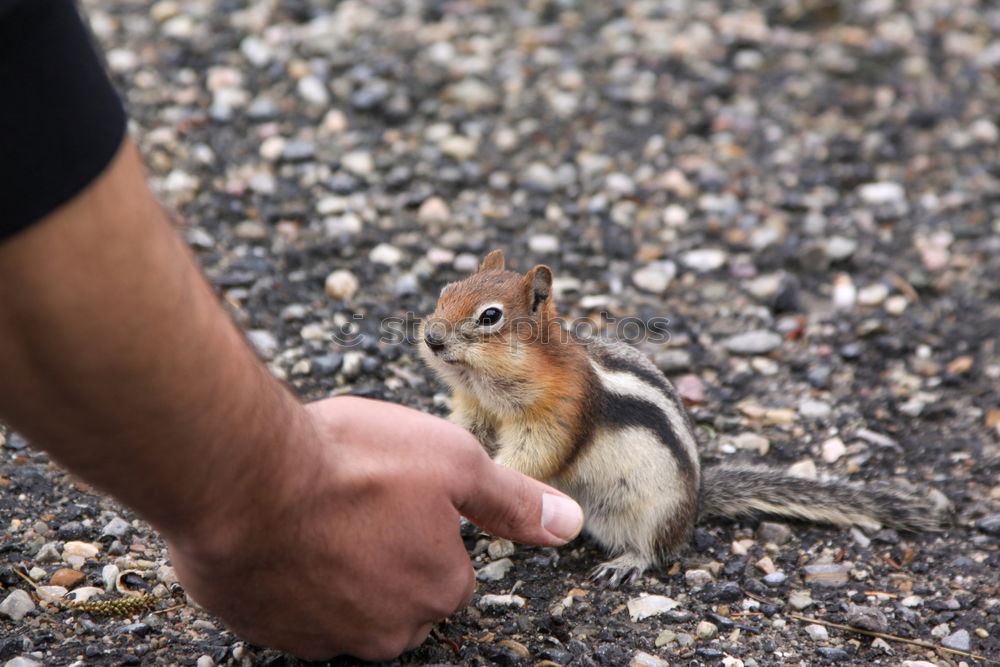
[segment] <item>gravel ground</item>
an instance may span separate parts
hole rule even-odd
[[[992,2],[971,0],[556,2],[245,0],[86,0],[90,18],[128,105],[158,193],[187,218],[184,232],[223,299],[272,369],[306,399],[351,391],[444,414],[448,399],[407,342],[379,328],[387,317],[404,323],[431,310],[440,286],[469,272],[486,250],[503,247],[519,269],[541,261],[554,267],[561,313],[595,322],[669,317],[669,342],[639,344],[676,382],[691,405],[707,461],[749,461],[794,467],[802,474],[911,484],[954,506],[954,524],[942,534],[912,536],[747,521],[704,524],[679,560],[621,591],[594,589],[585,576],[602,555],[583,539],[559,550],[518,547],[470,533],[467,541],[483,582],[470,608],[444,623],[424,645],[392,665],[955,665],[1000,660],[1000,356],[996,347],[1000,322],[1000,11]],[[242,644],[216,621],[192,607],[125,617],[61,610],[31,599],[15,566],[41,583],[149,590],[160,610],[183,600],[158,537],[126,510],[71,478],[13,433],[5,434],[0,463],[0,659],[8,664],[297,664],[288,656]],[[920,640],[922,646],[822,625],[820,620]]]

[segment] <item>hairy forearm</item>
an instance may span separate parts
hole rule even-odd
[[[260,460],[272,458],[275,466],[293,453],[274,445],[278,440],[308,446],[309,438],[288,438],[298,429],[309,430],[302,407],[257,361],[217,302],[186,249],[148,189],[137,151],[127,143],[105,173],[83,193],[35,226],[0,245],[0,366],[5,380],[0,385],[0,416],[76,473],[131,505],[167,534],[198,520],[211,502],[213,511],[225,511],[218,503],[256,486],[246,471],[275,469]],[[208,493],[212,487],[230,489],[234,495]]]

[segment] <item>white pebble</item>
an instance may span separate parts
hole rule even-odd
[[[724,341],[724,345],[729,352],[740,355],[760,355],[769,353],[778,347],[782,341],[782,337],[777,333],[766,330],[755,330],[732,336]]]
[[[304,77],[297,82],[297,92],[306,102],[318,106],[326,106],[329,102],[329,94],[325,85],[319,78],[311,75]]]
[[[799,412],[801,416],[807,419],[813,419],[820,420],[828,418],[830,416],[832,409],[828,403],[812,399],[806,399],[801,402],[799,406]]]
[[[832,298],[833,305],[835,309],[843,311],[849,310],[853,308],[857,299],[857,290],[851,278],[848,274],[841,273],[836,276],[833,283]]]
[[[812,459],[804,459],[791,465],[787,469],[787,474],[796,477],[807,479],[817,479],[818,477],[817,469],[815,463]]]
[[[476,578],[481,581],[498,581],[503,579],[513,567],[513,561],[508,558],[504,558],[490,562],[483,566],[476,571]]]
[[[462,135],[452,135],[440,141],[439,146],[443,154],[448,156],[458,161],[465,161],[474,157],[478,149],[478,141],[470,137]]]
[[[34,602],[28,593],[20,589],[14,589],[0,604],[0,615],[10,619],[16,623],[21,621],[24,616],[35,608]]]
[[[330,273],[327,277],[324,284],[326,294],[335,299],[342,300],[348,300],[352,298],[357,291],[360,285],[358,278],[350,271],[341,269]]]
[[[390,266],[394,266],[400,263],[403,258],[403,252],[398,248],[392,245],[385,243],[380,243],[373,248],[369,255],[369,260],[374,263],[382,264]]]
[[[373,173],[375,168],[373,157],[368,151],[357,150],[344,154],[341,158],[341,163],[344,168],[358,176],[366,177]]]
[[[630,660],[629,667],[669,667],[669,663],[661,658],[651,654],[639,650]]]
[[[633,283],[642,290],[656,294],[659,294],[665,291],[676,274],[676,266],[673,262],[667,261],[653,262],[635,271],[632,276]]]
[[[815,624],[806,625],[805,631],[810,638],[817,641],[825,641],[829,639],[829,635],[825,626]]]
[[[418,221],[425,223],[445,222],[451,218],[451,211],[447,203],[440,197],[435,196],[429,198],[422,203],[418,210]]]
[[[261,329],[246,331],[247,338],[260,357],[266,360],[271,360],[278,354],[280,346],[278,341],[270,331]]]
[[[870,307],[882,304],[889,295],[889,291],[888,287],[881,283],[875,283],[859,290],[857,294],[857,299],[859,304]]]
[[[558,237],[548,234],[537,234],[529,238],[528,242],[529,248],[533,253],[540,254],[552,254],[558,252],[560,245]]]
[[[842,439],[834,437],[823,442],[821,447],[823,460],[829,463],[833,463],[840,459],[846,452],[846,446]]]
[[[720,268],[724,265],[727,259],[727,254],[721,250],[710,248],[703,248],[689,251],[683,254],[681,259],[685,266],[697,272],[710,272]]]
[[[645,595],[628,601],[627,606],[631,620],[636,621],[661,614],[674,609],[679,606],[678,602],[668,597],[659,595]]]
[[[481,597],[477,605],[482,610],[486,610],[491,608],[510,609],[524,608],[526,605],[526,599],[521,596],[513,594],[499,595],[486,594]]]
[[[714,579],[711,573],[704,569],[690,569],[685,572],[685,582],[690,586],[696,588],[701,588],[712,582]]]
[[[93,558],[100,552],[100,546],[92,543],[77,541],[71,541],[65,543],[63,550],[63,559],[72,556],[78,556],[86,559]]]
[[[902,294],[890,296],[885,302],[885,309],[888,314],[895,317],[899,316],[905,311],[909,304],[908,299]]]
[[[864,202],[870,205],[877,205],[901,203],[905,201],[905,191],[902,185],[894,182],[875,182],[864,184],[858,188],[858,194]]]
[[[718,627],[714,624],[708,621],[701,621],[696,627],[696,635],[701,639],[708,640],[718,636]]]

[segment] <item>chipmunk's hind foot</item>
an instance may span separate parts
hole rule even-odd
[[[649,565],[648,560],[633,554],[627,553],[599,565],[592,570],[588,577],[590,582],[603,588],[616,589],[623,585],[629,586],[635,584]]]

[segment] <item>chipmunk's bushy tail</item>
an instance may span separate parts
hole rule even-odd
[[[838,482],[824,482],[792,476],[777,470],[753,466],[717,466],[703,469],[700,502],[700,516],[734,518],[751,515],[769,515],[837,525],[876,528],[880,526],[915,532],[941,530],[943,522],[942,512],[930,502],[891,486],[864,487]]]

